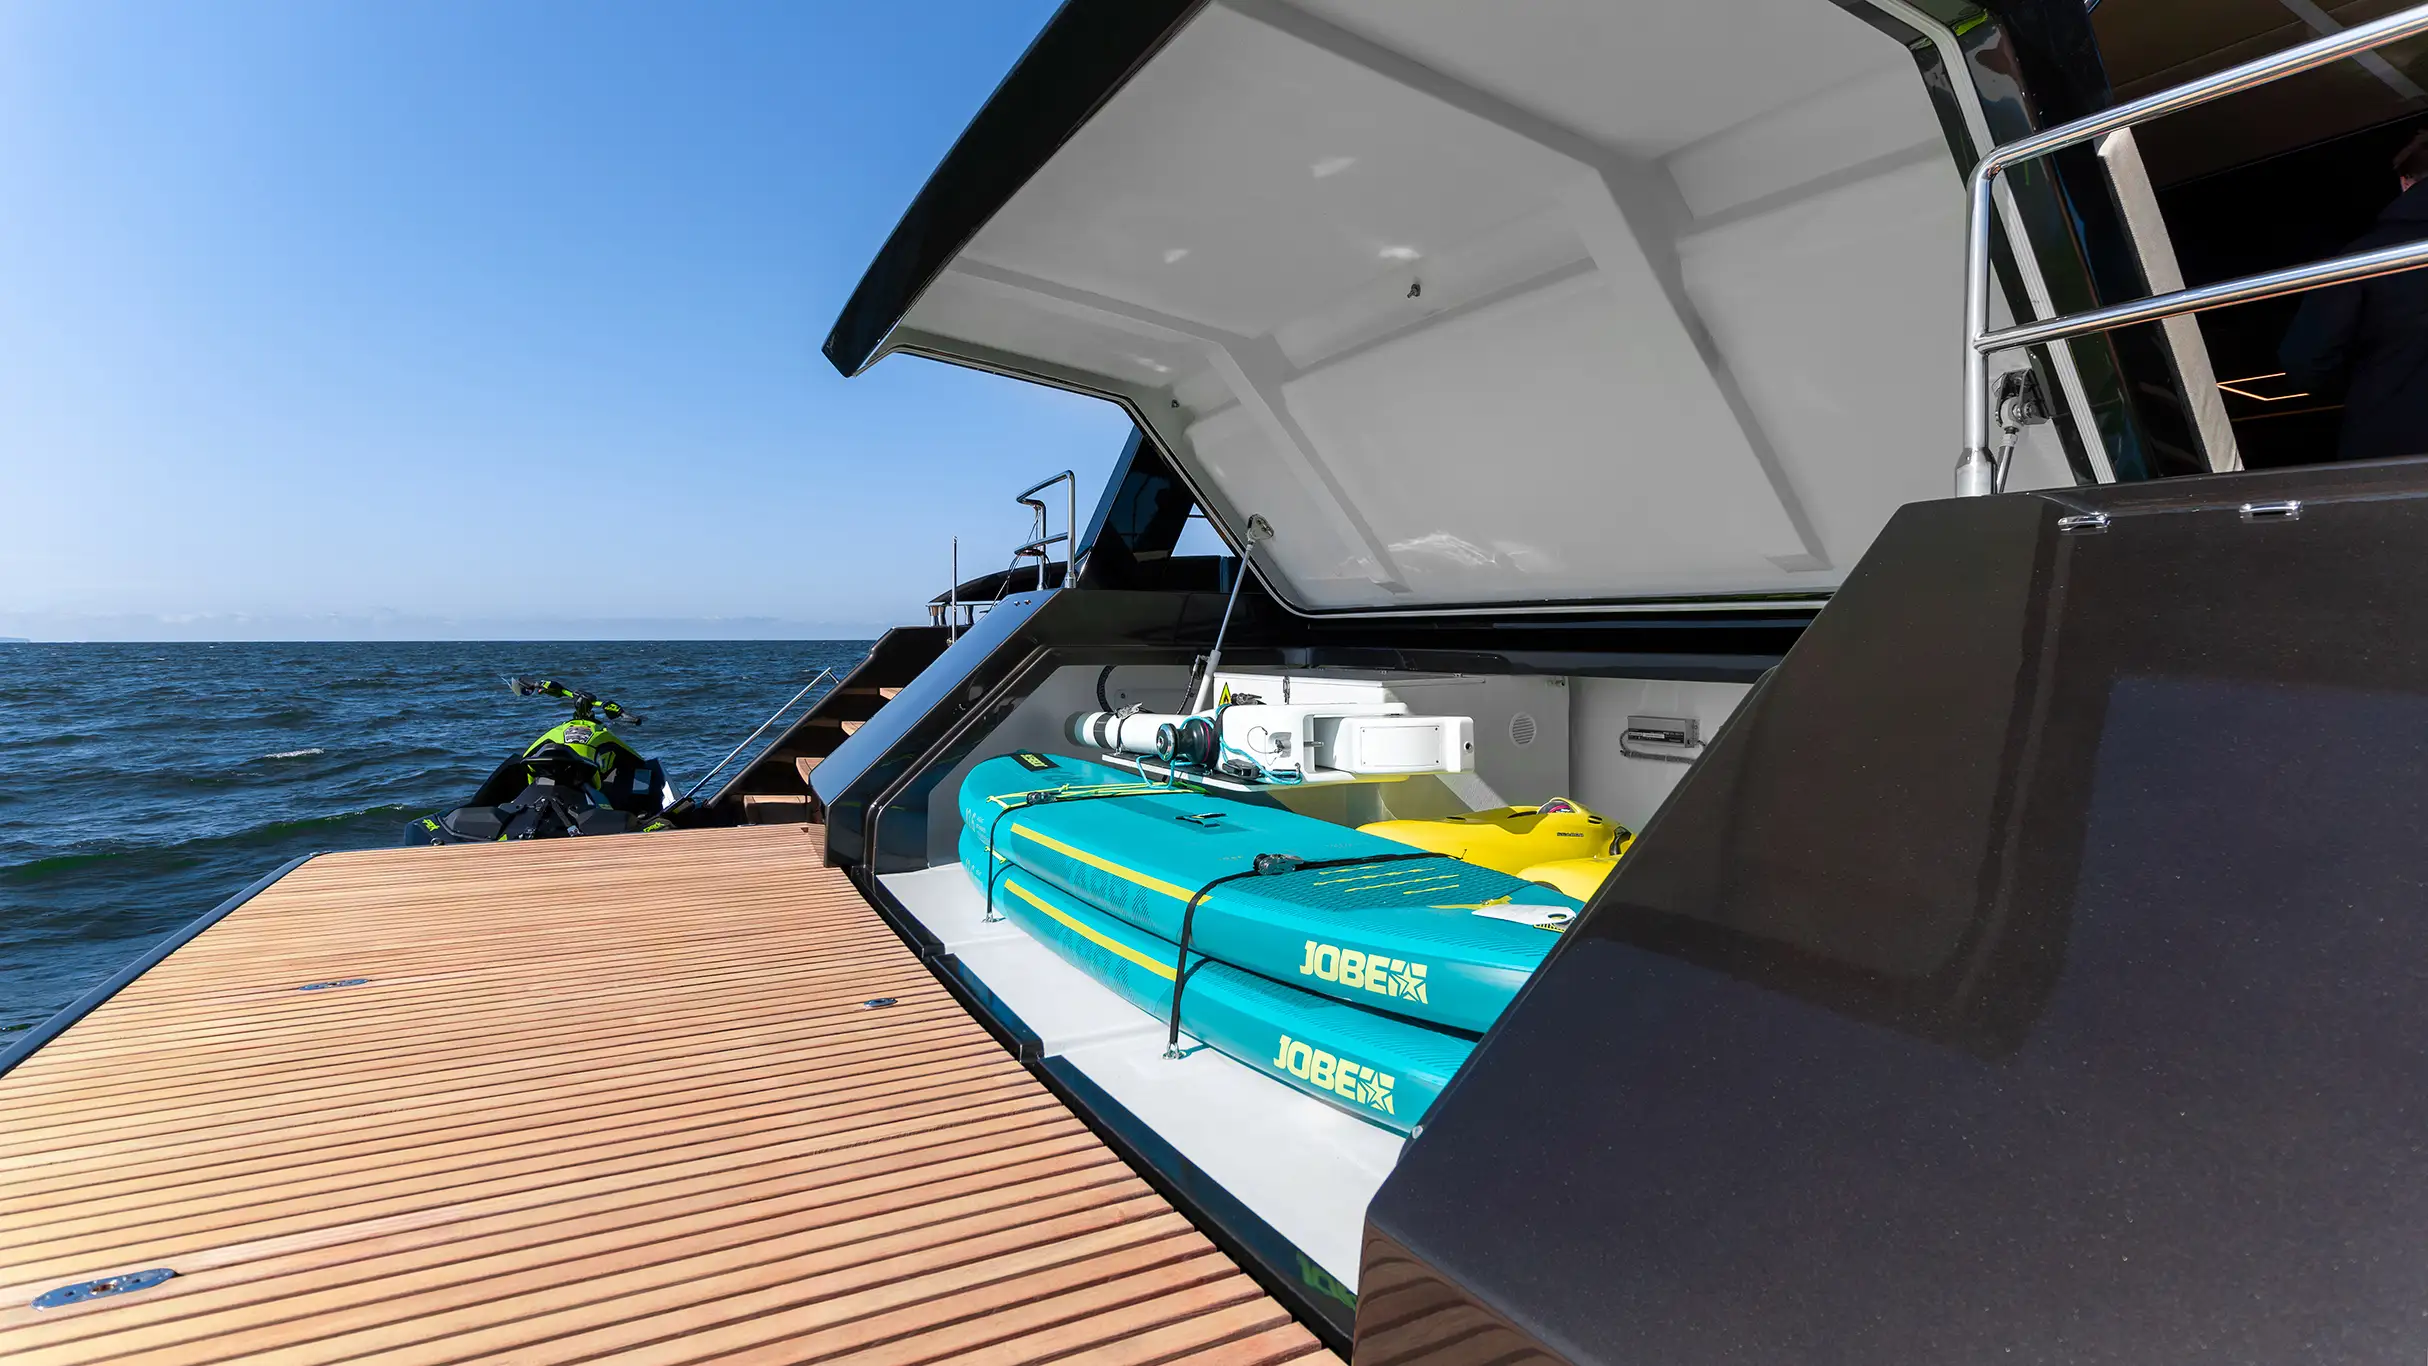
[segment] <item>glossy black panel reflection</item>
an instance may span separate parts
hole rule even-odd
[[[1085,568],[1081,580],[1089,587],[1133,587],[1142,566],[1169,558],[1197,504],[1156,445],[1134,428],[1079,538]]]
[[[973,745],[984,732],[971,719],[988,707],[1006,713],[1026,692],[1005,689],[1047,650],[1084,645],[1093,659],[1136,659],[1140,650],[1178,651],[1182,662],[1211,643],[1224,599],[1219,594],[1077,590],[1019,593],[996,605],[815,770],[811,784],[827,812],[828,859],[846,865],[866,864],[879,874],[927,867],[924,827],[912,828],[899,809],[880,840],[876,834],[878,806],[910,784],[932,783],[952,761],[938,761],[938,749],[959,732]]]
[[[870,801],[917,756],[919,736],[951,722],[970,699],[969,693],[984,691],[986,675],[1009,664],[994,662],[1050,593],[1027,593],[1003,601],[984,616],[854,734],[844,739],[810,776],[811,789],[827,814],[826,852],[830,863],[859,864],[869,856],[866,840]],[[1016,659],[1025,649],[1008,652]]]
[[[2018,499],[1911,510],[1891,524],[1833,604],[1753,699],[1659,821],[1663,839],[1636,852],[1614,892],[1630,908],[1626,934],[1663,952],[1825,996],[1837,1007],[1939,1034],[1968,1030],[1974,1047],[1999,1049],[2015,1022],[1980,1018],[1981,994],[1962,988],[1980,973],[1989,928],[1975,909],[2004,871],[2014,769],[2024,759],[2043,675],[2054,504]]]
[[[2418,1359],[2428,1338],[2428,765],[2428,470],[2409,464],[2176,481],[2074,495],[1909,507],[1641,840],[1629,861],[1460,1077],[1371,1208],[1359,1362],[1508,1359],[1545,1351],[1572,1362],[1961,1361],[2100,1363]],[[2112,514],[2106,531],[2059,531],[2079,506]],[[2296,516],[2241,505],[2301,499]]]

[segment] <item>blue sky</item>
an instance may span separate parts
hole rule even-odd
[[[967,573],[997,561],[1026,527],[1012,492],[1067,465],[1092,498],[1129,427],[1108,404],[904,358],[845,383],[816,351],[843,298],[933,165],[1052,10],[1040,0],[639,4],[5,0],[0,28],[0,634],[43,638],[860,635],[912,617],[945,580],[949,536],[961,534]]]

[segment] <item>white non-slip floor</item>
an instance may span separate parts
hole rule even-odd
[[[1283,1085],[1209,1049],[1194,1049],[1182,1060],[1164,1058],[1164,1022],[1141,1011],[1006,921],[985,923],[983,893],[957,863],[879,880],[976,977],[1040,1037],[1045,1055],[1064,1058],[1342,1283],[1355,1287],[1365,1208],[1397,1160],[1403,1139]]]

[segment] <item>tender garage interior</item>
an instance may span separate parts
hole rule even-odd
[[[964,841],[982,835],[1010,847],[1024,814],[982,833],[962,815],[972,774],[1015,754],[1032,764],[1096,765],[1139,776],[1132,793],[1167,782],[1169,770],[1149,757],[1108,751],[1074,736],[1073,721],[1104,707],[1181,711],[1196,685],[1185,666],[1064,664],[1042,675],[1012,709],[943,771],[923,776],[929,868],[883,875],[879,882],[964,973],[1036,1036],[1038,1048],[1099,1087],[1341,1284],[1354,1287],[1363,1208],[1395,1161],[1405,1133],[1354,1107],[1292,1089],[1241,1058],[1185,1035],[1186,1056],[1166,1057],[1166,1021],[1090,971],[1088,958],[1022,922],[1018,868],[994,882],[964,854]],[[1306,849],[1309,826],[1374,831],[1395,842],[1477,812],[1516,809],[1518,830],[1533,828],[1529,813],[1566,802],[1616,825],[1619,848],[1650,823],[1677,783],[1750,689],[1744,682],[1553,675],[1448,674],[1337,668],[1243,668],[1218,675],[1216,693],[1237,698],[1349,698],[1462,721],[1474,743],[1462,770],[1277,785],[1184,771],[1175,794],[1180,819],[1208,823],[1242,803],[1270,803],[1307,820],[1265,853]],[[1097,861],[1141,865],[1135,840],[1095,845]],[[1069,779],[1040,766],[1035,783],[1050,787]],[[1151,953],[1170,954],[1167,939],[1138,939]],[[1129,798],[1134,806],[1166,804],[1158,797]]]

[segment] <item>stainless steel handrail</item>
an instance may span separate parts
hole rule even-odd
[[[2428,242],[2386,249],[1990,332],[1991,237],[1997,176],[2010,166],[2153,119],[2304,72],[2428,31],[2428,4],[2424,4],[1990,150],[1975,169],[1969,183],[1965,447],[1956,468],[1956,496],[1979,496],[1997,491],[1996,459],[1990,448],[1990,353],[2239,303],[2268,298],[2428,265]]]
[[[1072,539],[1068,533],[1057,533],[1022,544],[1013,550],[1011,558],[1015,568],[1020,558],[1033,558],[1037,560],[1037,589],[1041,592],[1046,585],[1046,570],[1051,558],[1047,549],[1058,543],[1068,543]],[[1068,549],[1066,547],[1064,586],[1075,586],[1075,572]],[[1008,576],[1005,588],[1009,589]]]
[[[1038,560],[1037,586],[1040,591],[1044,588],[1046,559],[1042,549],[1060,539],[1066,546],[1065,586],[1076,584],[1076,480],[1074,471],[1067,470],[1029,487],[1016,496],[1017,502],[1035,512],[1033,539],[1013,552],[1013,562],[1026,555],[1035,555]],[[1066,485],[1067,505],[1065,533],[1058,537],[1047,535],[1048,519],[1046,504],[1033,496],[1059,482]]]
[[[2082,335],[2379,276],[2428,264],[2428,241],[2420,241],[2178,292],[2071,315],[2053,321],[2021,325],[1990,334],[1974,343],[1982,354]]]
[[[834,672],[834,665],[823,669],[764,721],[739,744],[670,805],[669,809],[685,802],[779,719],[796,703],[820,682],[832,676]]]

